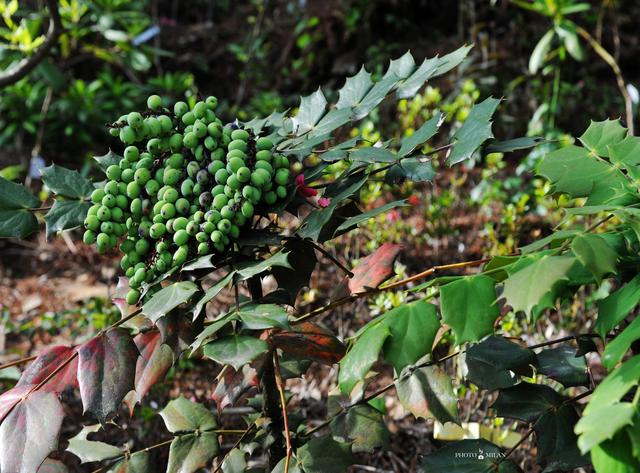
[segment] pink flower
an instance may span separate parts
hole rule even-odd
[[[304,176],[303,174],[300,174],[295,177],[295,182],[297,186],[298,193],[303,197],[307,198],[309,197],[313,197],[317,195],[317,190],[306,186]]]
[[[324,197],[322,197],[318,199],[318,205],[323,208],[325,208],[331,203],[331,199]]]

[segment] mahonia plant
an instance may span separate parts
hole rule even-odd
[[[54,164],[42,170],[42,180],[55,195],[50,206],[19,185],[0,179],[0,236],[24,238],[37,231],[41,212],[49,235],[86,225],[84,240],[104,251],[119,247],[123,272],[114,299],[123,317],[77,346],[54,346],[44,349],[22,374],[15,387],[0,395],[0,472],[25,473],[63,466],[47,457],[57,449],[64,413],[59,394],[78,389],[84,411],[98,420],[69,439],[67,449],[84,463],[103,462],[98,471],[153,472],[153,450],[169,447],[167,472],[193,473],[214,463],[224,472],[345,473],[360,454],[389,445],[380,397],[394,390],[400,404],[416,418],[434,419],[435,424],[460,423],[454,379],[442,367],[460,367],[457,384],[496,393],[492,414],[530,427],[508,451],[486,438],[464,439],[423,456],[421,471],[520,472],[511,454],[534,434],[537,463],[547,471],[569,471],[592,463],[598,472],[640,471],[637,414],[640,357],[626,357],[640,336],[640,327],[631,315],[640,298],[638,268],[638,173],[640,142],[615,121],[593,123],[580,139],[583,146],[568,146],[546,156],[539,173],[553,183],[554,191],[576,199],[562,228],[514,254],[441,266],[389,283],[401,246],[386,242],[349,270],[324,245],[385,211],[405,205],[403,199],[363,212],[358,205],[359,193],[368,180],[382,177],[390,187],[404,181],[427,182],[436,176],[430,161],[441,152],[451,166],[486,151],[506,152],[537,145],[535,137],[494,142],[490,124],[500,100],[488,98],[472,107],[463,124],[450,135],[449,144],[424,155],[420,150],[440,132],[445,117],[439,112],[400,142],[367,143],[358,136],[340,142],[338,130],[364,118],[392,93],[399,99],[414,97],[427,81],[456,67],[471,49],[467,47],[417,64],[410,52],[393,61],[377,81],[364,68],[344,83],[337,102],[329,106],[321,90],[302,98],[297,111],[225,125],[215,115],[215,98],[170,104],[150,96],[147,110],[129,113],[115,120],[109,129],[126,144],[121,157],[115,150],[95,158],[108,181],[94,182]],[[138,451],[89,439],[126,404],[131,412],[181,357],[209,359],[221,366],[213,396],[217,412],[182,396],[169,402],[160,412],[171,439]],[[610,294],[598,301],[598,319],[585,332],[531,346],[507,336],[501,328],[502,317],[511,311],[533,322],[567,306],[584,286],[600,287],[606,279]],[[334,407],[322,422],[313,424],[289,411],[286,379],[303,376],[311,362],[339,366]],[[356,300],[392,291],[404,291],[405,304],[371,319],[346,343],[318,321],[319,317]],[[318,264],[317,251],[335,263],[345,274],[328,303],[303,313],[296,302]],[[242,430],[224,429],[217,414],[244,401],[252,409]],[[595,386],[584,358],[604,342],[603,365],[610,373]],[[236,304],[217,314],[216,299],[228,287],[236,288]],[[394,372],[393,382],[382,386],[372,368],[379,362]],[[264,295],[262,279],[271,275],[278,288]],[[221,451],[220,436],[235,440],[232,450]],[[284,213],[300,219],[295,228],[282,222]],[[335,178],[330,164],[344,162],[344,172]],[[598,219],[585,229],[577,224],[591,216]],[[590,397],[586,409],[580,415],[577,402]],[[238,296],[240,286],[246,286],[251,298]],[[475,274],[459,274],[467,268],[481,268]]]

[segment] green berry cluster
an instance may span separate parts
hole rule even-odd
[[[132,305],[139,301],[142,284],[198,255],[222,253],[239,237],[241,228],[251,221],[256,207],[262,204],[272,205],[287,196],[287,186],[290,181],[289,160],[284,156],[273,154],[273,143],[267,138],[254,136],[251,131],[223,124],[214,112],[218,102],[214,96],[197,102],[192,107],[181,101],[175,103],[172,111],[163,107],[161,96],[153,95],[147,99],[148,111],[128,113],[110,126],[110,132],[126,145],[122,160],[106,169],[107,182],[103,188],[96,189],[91,196],[92,203],[85,221],[84,243],[94,244],[100,253],[119,245],[123,255],[120,264],[129,279],[130,290],[125,299]]]

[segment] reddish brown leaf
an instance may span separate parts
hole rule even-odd
[[[51,452],[57,448],[59,434],[63,419],[64,411],[56,394],[43,391],[35,391],[17,404],[0,425],[0,471],[8,473],[31,473],[36,471]]]
[[[33,386],[27,385],[23,385],[21,386],[16,386],[0,395],[0,422],[2,422],[5,417],[11,410],[21,399],[22,397],[27,395],[30,390]]]
[[[229,405],[234,405],[240,398],[244,394],[254,387],[259,386],[259,371],[262,369],[263,357],[249,364],[243,366],[240,370],[236,371],[229,366],[225,372],[223,377],[219,381],[213,394],[212,398],[216,403],[219,412]]]
[[[370,288],[376,288],[393,274],[393,268],[395,260],[402,249],[402,246],[397,244],[385,243],[378,248],[374,253],[364,258],[360,263],[353,271],[353,278],[345,277],[334,293],[333,298],[335,300],[353,294],[365,291]]]
[[[186,349],[191,345],[195,338],[195,335],[201,332],[204,326],[204,317],[201,317],[192,322],[190,317],[185,312],[179,308],[173,310],[158,320],[156,324],[162,336],[162,343],[170,346],[174,352],[176,358]]]
[[[346,353],[346,346],[328,330],[321,327],[311,322],[305,322],[301,324],[296,325],[292,331],[273,331],[271,337],[271,342],[273,346],[280,349],[286,353],[300,359],[307,359],[329,364],[338,363]]]
[[[174,359],[173,352],[169,346],[162,343],[160,331],[151,331],[137,335],[134,339],[140,353],[136,364],[135,381],[135,395],[133,398],[133,404],[129,406],[132,411],[134,405],[141,401],[143,397],[147,394],[153,385],[164,378],[167,372],[173,364]]]
[[[73,347],[63,346],[53,346],[44,350],[36,359],[22,374],[22,375],[16,386],[33,385],[37,385],[45,379],[55,370],[66,361],[70,358],[74,356],[75,350]],[[45,384],[39,389],[45,391],[58,393],[78,387],[77,374],[78,361],[76,356],[58,372]]]
[[[109,414],[115,411],[126,394],[134,387],[135,371],[135,364],[139,353],[135,344],[126,330],[119,328],[114,328],[94,338],[78,348],[79,357],[78,378],[84,411],[92,413],[99,421],[104,422]]]

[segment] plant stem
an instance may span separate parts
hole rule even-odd
[[[350,270],[333,255],[321,245],[318,244],[310,240],[312,246],[329,259],[337,266],[346,273],[348,277],[352,277],[355,275]]]
[[[289,473],[289,468],[292,451],[291,440],[286,403],[286,399],[283,380],[281,374],[277,352],[273,352],[273,357],[275,372],[275,376],[276,382],[280,396],[280,402],[282,409],[282,414],[284,423],[284,427],[286,444],[286,456],[284,473]]]
[[[241,437],[237,440],[233,446],[223,457],[220,463],[213,472],[214,473],[218,473],[222,470],[222,466],[228,455],[230,451],[231,451],[238,447],[240,444],[246,437],[255,427],[255,424],[252,424],[245,430]]]
[[[37,356],[30,356],[28,357],[19,359],[0,365],[0,370],[1,370],[14,366],[31,361],[37,358]]]

